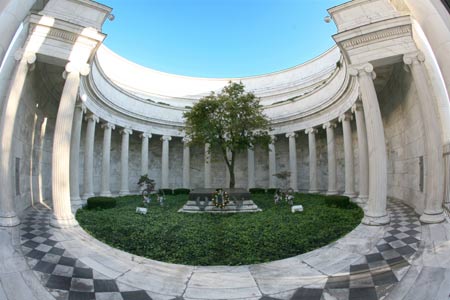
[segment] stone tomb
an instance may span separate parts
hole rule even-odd
[[[229,203],[225,207],[221,208],[214,205],[213,200],[216,189],[212,188],[204,188],[191,191],[187,202],[178,212],[199,213],[207,212],[212,213],[229,213],[252,212],[262,211],[251,199],[251,194],[246,190],[241,188],[227,189],[223,189],[229,196]]]

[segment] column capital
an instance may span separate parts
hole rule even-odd
[[[288,139],[292,138],[296,138],[297,136],[296,132],[289,132],[287,133],[286,134],[286,138],[290,138]]]
[[[88,121],[92,120],[93,122],[98,123],[99,121],[99,117],[92,113],[90,113],[86,115],[85,120]]]
[[[131,128],[126,127],[121,130],[120,131],[121,134],[124,135],[131,135],[133,132]]]
[[[108,122],[104,122],[103,124],[102,122],[101,128],[105,128],[104,129],[108,128],[113,130],[115,129],[115,125],[112,123]]]
[[[338,121],[340,122],[347,121],[351,121],[353,119],[353,115],[348,111],[349,112],[345,112],[343,115],[339,116]]]
[[[322,126],[323,129],[332,128],[336,128],[336,126],[337,126],[335,121],[331,121],[324,123]]]
[[[271,134],[270,136],[272,143],[276,141],[277,139],[277,138],[275,134]]]
[[[138,136],[141,138],[151,138],[152,136],[152,134],[148,132],[143,132]]]
[[[316,134],[318,131],[316,128],[313,127],[305,129],[305,134]]]
[[[403,57],[403,61],[405,65],[410,65],[423,63],[425,61],[425,57],[423,53],[421,51],[418,51],[410,53],[404,55]]]
[[[163,135],[161,138],[162,141],[171,141],[172,139],[172,137],[168,135]]]
[[[76,72],[83,76],[87,76],[90,72],[90,65],[85,63],[82,63],[70,61],[66,64],[65,68],[65,72],[68,73]]]
[[[84,113],[86,113],[87,109],[86,105],[84,103],[80,102],[78,102],[75,107],[78,109],[79,109]]]
[[[22,48],[20,49],[19,49],[14,53],[14,57],[16,61],[21,61],[19,60],[25,59],[28,65],[32,65],[36,62],[37,56],[36,58],[36,53],[32,52],[24,52],[26,51]]]
[[[372,64],[370,63],[365,63],[363,64],[351,65],[348,67],[348,71],[351,76],[371,75],[373,80],[376,78],[376,73],[374,72],[374,68]]]
[[[183,143],[187,144],[191,142],[193,140],[188,136],[184,136],[182,139]]]
[[[357,101],[352,105],[351,110],[351,112],[354,113],[357,111],[363,111],[363,105],[361,101]]]

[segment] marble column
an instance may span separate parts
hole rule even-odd
[[[66,78],[59,105],[55,126],[52,154],[52,189],[53,213],[50,222],[53,227],[64,228],[78,225],[72,212],[70,198],[70,163],[67,161],[70,156],[70,152],[72,128],[74,114],[80,79],[80,75],[86,76],[90,70],[87,64],[80,66],[71,62],[66,65],[65,72]]]
[[[271,139],[272,141],[269,145],[269,154],[268,152],[269,158],[269,167],[268,165],[269,173],[269,188],[276,188],[277,186],[277,178],[273,175],[276,174],[276,150],[275,145],[276,137],[275,135],[271,135]]]
[[[226,164],[225,160],[225,188],[229,188],[230,186],[230,175],[228,167]],[[226,151],[227,160],[231,163],[231,157],[232,155],[230,150],[228,148]]]
[[[123,128],[120,132],[122,136],[121,147],[121,174],[120,172],[121,185],[119,193],[119,195],[126,195],[130,194],[129,189],[128,181],[129,179],[128,165],[129,159],[129,135],[131,135],[133,131],[129,128]]]
[[[0,181],[2,188],[0,195],[0,226],[11,227],[21,223],[15,212],[14,199],[15,195],[13,190],[14,182],[13,165],[14,139],[13,137],[17,113],[20,103],[22,92],[28,71],[33,68],[36,57],[34,54],[29,54],[23,55],[22,51],[18,51],[15,56],[16,60],[19,61],[15,68],[14,74],[11,81],[10,86],[2,107],[0,122],[0,158],[1,162],[0,175]]]
[[[182,142],[183,140],[183,188],[190,189],[190,148],[189,144],[192,140],[188,137],[183,137]]]
[[[424,189],[425,193],[425,208],[423,213],[420,217],[420,221],[426,223],[438,223],[445,220],[445,216],[443,211],[444,189],[444,164],[439,115],[436,110],[434,105],[435,101],[432,96],[428,82],[429,82],[424,64],[425,59],[422,53],[419,52],[405,55],[403,59],[405,63],[411,71],[417,91],[420,110],[424,127],[425,153],[424,159],[425,181]]]
[[[162,174],[161,187],[164,188],[169,188],[169,141],[171,141],[171,136],[165,135],[161,137],[162,143]]]
[[[85,204],[87,199],[94,196],[93,181],[93,159],[95,132],[95,124],[99,122],[99,118],[91,113],[85,117],[87,124],[85,140],[84,166],[84,193],[82,197]]]
[[[211,188],[211,161],[210,144],[208,143],[206,143],[204,149],[204,187],[207,188]]]
[[[352,111],[355,115],[356,123],[357,127],[358,145],[359,167],[359,193],[358,197],[356,201],[361,204],[366,204],[368,200],[369,190],[369,162],[368,153],[367,134],[365,120],[362,103],[358,100],[352,107]]]
[[[297,176],[297,163],[296,146],[296,142],[295,137],[296,139],[297,135],[295,132],[291,132],[286,134],[286,136],[289,140],[289,158],[290,180],[290,186],[294,191],[298,191]]]
[[[343,131],[344,147],[345,169],[345,190],[344,195],[349,197],[353,199],[356,195],[354,188],[354,170],[353,149],[353,145],[351,125],[350,121],[352,120],[352,115],[349,111],[340,116],[338,121],[342,123]]]
[[[314,128],[310,128],[305,130],[305,133],[308,134],[309,148],[309,178],[310,184],[309,193],[318,193],[317,176],[317,161],[316,144],[316,140],[315,135],[318,131]]]
[[[141,133],[140,136],[142,140],[141,149],[141,176],[148,175],[149,173],[149,165],[148,167],[149,161],[149,140],[152,136],[152,134],[150,133]]]
[[[247,153],[247,165],[248,185],[248,189],[254,188],[255,186],[255,158],[254,149],[250,148],[248,148]]]
[[[111,123],[107,122],[100,126],[104,129],[103,144],[102,167],[102,177],[101,196],[111,197],[110,184],[110,163],[111,141],[111,134],[113,129],[115,129],[115,125]]]
[[[323,125],[323,129],[326,129],[327,141],[327,147],[328,169],[328,186],[327,195],[333,195],[338,194],[337,187],[337,170],[336,161],[335,142],[334,129],[336,126],[336,122],[328,122]]]
[[[78,103],[75,108],[73,121],[72,128],[71,140],[70,161],[70,192],[72,209],[75,213],[75,211],[82,206],[83,202],[80,196],[79,181],[79,156],[81,133],[82,123],[83,119],[83,115],[86,111],[86,106],[82,103]]]
[[[373,80],[375,76],[372,65],[368,63],[357,66],[353,65],[349,67],[349,73],[353,76],[358,76],[360,88],[361,97],[363,105],[366,124],[367,139],[368,143],[369,177],[369,197],[365,211],[365,215],[362,222],[368,225],[383,225],[389,223],[390,219],[387,213],[386,207],[387,193],[387,157],[382,117]]]

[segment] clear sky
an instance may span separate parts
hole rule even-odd
[[[97,0],[113,8],[114,21],[106,21],[102,31],[109,35],[104,43],[115,52],[134,62],[160,71],[182,75],[202,77],[239,77],[264,74],[281,70],[300,64],[322,53],[334,45],[331,35],[337,32],[333,22],[326,24],[323,19],[327,14],[326,9],[344,2],[343,0],[134,0],[130,1],[120,0]]]

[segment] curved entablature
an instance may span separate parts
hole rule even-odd
[[[207,95],[212,88],[217,85],[216,91],[226,85],[229,79],[213,79],[186,77],[158,72],[138,66],[119,57],[103,47],[94,61],[90,75],[81,82],[81,93],[87,95],[86,105],[90,110],[101,118],[124,127],[130,127],[136,130],[146,132],[151,130],[155,134],[181,136],[184,125],[183,112],[188,110],[200,97]],[[236,79],[243,82],[248,90],[252,90],[260,98],[264,108],[264,112],[272,121],[274,134],[282,134],[287,132],[300,130],[320,125],[330,120],[338,118],[340,114],[348,110],[358,97],[356,80],[351,78],[347,71],[347,67],[337,47],[332,49],[315,59],[305,64],[280,72],[259,76]],[[112,70],[116,70],[114,76],[118,76],[118,69],[123,74],[131,74],[129,78],[138,78],[139,68],[148,71],[149,78],[141,79],[149,82],[149,90],[158,82],[165,86],[171,83],[173,92],[164,95],[148,94],[144,97],[134,89],[126,87],[114,78],[108,77]],[[195,96],[183,97],[176,97],[180,90],[184,93],[198,92]],[[105,57],[112,57],[124,65],[118,65],[110,61],[105,64]],[[179,90],[176,81],[183,85]],[[187,82],[191,83],[192,87],[189,91]],[[314,68],[318,73],[311,73]],[[131,65],[129,68],[124,62]],[[203,90],[199,89],[204,84]]]

